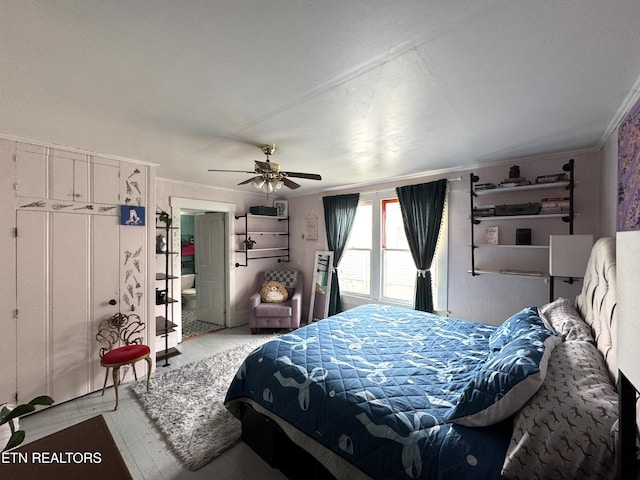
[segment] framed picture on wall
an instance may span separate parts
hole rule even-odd
[[[499,243],[499,227],[497,226],[493,226],[485,229],[485,243],[491,245],[498,245]]]
[[[145,207],[140,206],[128,205],[121,205],[120,224],[130,226],[145,226]]]
[[[288,215],[288,201],[284,200],[274,200],[273,205],[274,208],[276,208],[278,218],[279,217],[287,217]]]
[[[618,180],[617,231],[627,231],[640,230],[640,100],[630,110],[618,129]]]
[[[307,240],[318,240],[318,219],[316,215],[312,212],[305,217],[305,231],[306,231],[305,235]]]

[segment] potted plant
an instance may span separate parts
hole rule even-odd
[[[161,211],[160,210],[158,219],[162,222],[168,227],[170,227],[172,223],[172,219],[166,211]]]
[[[247,239],[242,242],[245,244],[247,250],[252,249],[254,245],[255,243],[256,245],[256,241],[251,238],[252,237],[248,237]]]
[[[9,438],[2,450],[3,452],[16,447],[24,441],[25,435],[25,430],[16,430],[18,427],[18,418],[24,415],[35,411],[37,405],[50,405],[54,402],[52,398],[48,396],[40,396],[33,399],[26,404],[19,405],[12,408],[6,404],[0,405],[0,439]],[[5,442],[0,442],[1,445]]]

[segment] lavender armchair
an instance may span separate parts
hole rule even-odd
[[[284,270],[280,271],[265,271],[258,274],[256,281],[254,293],[250,298],[250,315],[249,324],[252,334],[257,333],[257,328],[285,328],[293,330],[300,326],[302,303],[303,281],[302,272],[295,270]],[[289,295],[286,301],[279,303],[270,303],[262,302],[260,291],[264,282],[270,280],[283,282]]]

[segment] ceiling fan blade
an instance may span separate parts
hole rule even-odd
[[[317,174],[306,173],[294,172],[280,172],[282,173],[289,177],[300,178],[310,179],[315,180],[322,180],[322,179],[321,175]]]
[[[253,177],[239,183],[238,184],[238,185],[242,185],[250,183],[255,180],[262,178],[259,176],[255,176],[257,177]],[[254,173],[252,172],[247,172],[250,173]]]
[[[293,189],[296,189],[300,187],[300,185],[292,181],[285,177],[284,178],[283,176],[282,181],[286,187]]]
[[[279,172],[280,170],[280,166],[278,163],[272,162],[267,162],[255,160],[256,168],[257,168],[263,171],[267,171]]]
[[[252,174],[256,173],[255,171],[237,170],[222,170],[212,169],[208,169],[209,172],[220,172],[237,173],[241,173]]]

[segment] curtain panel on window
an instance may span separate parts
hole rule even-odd
[[[405,233],[417,271],[416,287],[414,303],[414,309],[433,313],[432,277],[430,270],[437,245],[446,196],[447,181],[443,179],[438,181],[395,188],[402,212]]]
[[[328,315],[334,315],[342,311],[337,268],[347,242],[348,236],[353,224],[359,199],[359,193],[342,195],[323,197],[323,201],[326,235],[329,250],[334,252],[333,261],[334,275],[332,276]]]

